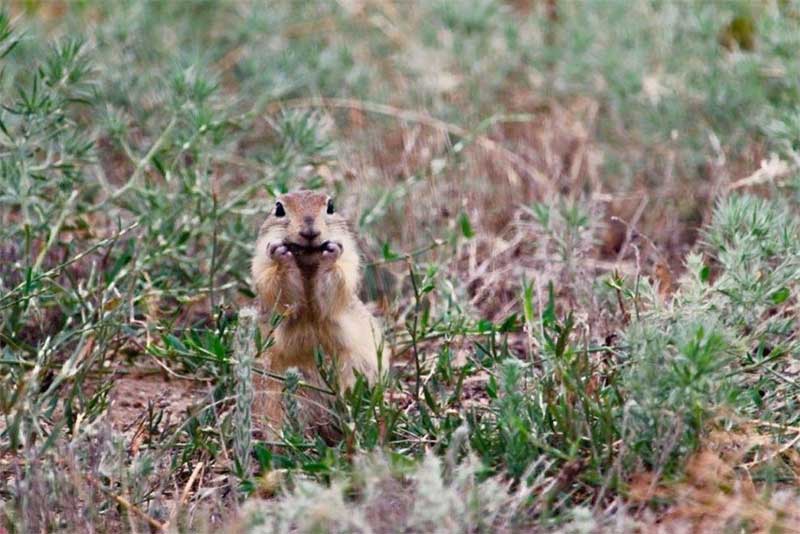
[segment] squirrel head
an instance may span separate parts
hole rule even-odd
[[[358,255],[355,242],[346,219],[337,212],[330,196],[322,192],[306,190],[300,190],[280,195],[277,199],[272,209],[260,229],[258,242],[259,249],[278,243],[285,245],[294,253],[299,264],[309,266],[316,262],[326,243],[330,241],[339,243],[342,247],[343,259],[358,265]],[[256,254],[263,254],[266,250],[257,250]]]
[[[305,190],[301,190],[282,195],[278,197],[272,210],[263,224],[260,233],[270,235],[272,242],[281,242],[285,245],[311,251],[318,249],[324,242],[337,239],[342,233],[349,234],[346,220],[336,212],[332,199],[326,193]]]
[[[341,254],[335,261],[337,275],[341,277],[345,293],[351,298],[357,298],[357,291],[361,276],[360,261],[357,244],[345,218],[337,212],[329,196],[315,191],[297,191],[279,196],[271,207],[270,212],[258,233],[251,271],[254,285],[263,305],[271,310],[282,291],[288,289],[284,284],[294,284],[298,281],[292,277],[294,271],[283,268],[270,257],[270,249],[275,245],[283,245],[290,249],[292,256],[301,276],[309,279],[318,275],[324,252],[333,242],[341,246]],[[337,296],[333,292],[330,298],[342,298],[340,291]]]

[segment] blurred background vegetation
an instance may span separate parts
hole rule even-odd
[[[12,0],[0,15],[0,481],[0,531],[202,529],[234,524],[246,530],[314,530],[326,525],[346,531],[538,529],[669,529],[685,523],[712,529],[788,529],[797,517],[797,421],[800,132],[800,5],[795,0],[709,2],[516,0],[166,1]],[[247,433],[249,360],[232,355],[238,310],[254,303],[248,275],[254,235],[277,193],[304,186],[332,191],[358,236],[366,265],[364,295],[386,323],[396,368],[389,383],[337,394],[335,406],[344,439],[333,444],[288,427],[277,443]]]

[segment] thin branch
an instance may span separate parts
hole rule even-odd
[[[177,122],[177,117],[173,116],[167,126],[158,138],[153,144],[148,152],[137,163],[133,173],[127,182],[120,188],[113,193],[107,200],[113,200],[117,198],[137,183],[142,172],[164,143]],[[100,205],[106,202],[102,201]]]
[[[130,512],[147,522],[149,526],[160,532],[165,532],[167,528],[167,524],[162,523],[147,514],[135,505],[125,498],[107,489],[95,478],[91,474],[86,474],[86,478],[91,484],[111,498],[118,504],[123,507],[126,511]]]
[[[25,287],[28,283],[32,283],[51,276],[61,271],[70,265],[75,263],[98,249],[110,244],[129,232],[139,226],[139,222],[137,221],[109,237],[97,243],[83,252],[43,273],[33,276],[30,281],[22,282],[12,289],[7,292],[4,296],[0,297],[0,303],[4,303],[12,297],[16,292]]]
[[[755,466],[772,460],[776,458],[786,452],[797,444],[800,440],[800,433],[798,433],[793,439],[788,442],[778,450],[760,459],[756,459],[750,462],[745,463],[740,466],[748,469]]]
[[[420,295],[416,281],[412,262],[410,260],[408,263],[410,277],[413,289],[415,300],[415,310],[413,322],[413,330],[411,333],[411,342],[415,364],[415,373],[416,377],[415,386],[415,401],[419,400],[421,381],[421,367],[419,354],[417,344],[417,332],[420,309]]]
[[[445,242],[439,239],[435,239],[433,242],[425,246],[414,250],[408,253],[402,254],[395,257],[378,260],[366,263],[367,266],[375,266],[403,261],[411,260],[418,256],[442,246]]]

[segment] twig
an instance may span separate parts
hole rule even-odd
[[[644,211],[649,202],[649,197],[644,194],[629,224],[617,216],[612,218],[626,225],[626,234],[617,256],[617,262],[620,262],[623,258],[628,245],[633,237],[633,234],[636,230],[636,226],[644,213]]]
[[[263,369],[254,366],[252,371],[266,377],[283,382],[286,380],[286,376]],[[310,389],[316,391],[330,395],[335,395],[334,391],[311,384],[303,381],[299,381],[298,384],[299,387]]]
[[[416,381],[415,382],[415,401],[418,403],[419,399],[421,380],[421,368],[419,354],[417,344],[417,335],[418,321],[420,309],[420,296],[416,281],[412,262],[408,261],[408,266],[415,299],[415,308],[413,323],[413,332],[410,332],[411,336],[411,342],[414,356]]]
[[[33,276],[30,281],[32,283],[51,276],[57,273],[70,265],[79,261],[96,250],[114,242],[127,233],[139,226],[139,222],[137,221],[113,235],[99,242],[83,252],[43,273]],[[0,303],[4,303],[18,291],[26,286],[29,282],[27,281],[19,284],[7,292],[4,296],[0,297]]]
[[[779,158],[776,154],[772,154],[769,160],[762,160],[760,168],[749,176],[745,177],[727,185],[726,190],[728,192],[738,189],[753,186],[761,185],[766,183],[773,182],[778,178],[782,178],[789,174],[792,170],[791,166],[787,163]]]
[[[55,224],[51,226],[47,243],[45,245],[41,250],[32,269],[33,272],[38,271],[48,251],[54,244],[60,232],[64,222],[74,203],[78,195],[77,190],[74,190],[71,194],[66,202],[58,219]]]
[[[202,468],[204,467],[204,463],[201,461],[196,465],[189,478],[182,492],[180,497],[179,506],[185,506],[188,500],[189,493]]]
[[[254,366],[252,371],[254,372],[272,379],[280,381],[285,381],[285,376],[280,374],[265,370]],[[298,385],[301,387],[306,388],[330,395],[335,395],[333,391],[306,382],[300,381]],[[191,357],[206,361],[216,363],[221,362],[218,358],[201,354],[195,354]],[[202,352],[208,352],[200,347],[197,348]],[[188,377],[178,376],[182,379],[191,379]],[[156,358],[160,355],[153,354]]]
[[[4,359],[0,359],[0,365],[13,365],[22,367],[33,368],[35,367],[35,363],[22,360],[17,360],[2,358]]]
[[[630,321],[630,316],[625,306],[620,286],[615,283],[614,288],[616,295],[619,307],[622,312],[623,316],[623,320],[626,325]],[[619,273],[615,269],[613,276],[615,281],[620,279]]]
[[[374,266],[410,260],[431,250],[435,249],[443,245],[445,241],[438,239],[434,239],[434,241],[430,244],[407,253],[395,257],[382,259],[367,263],[366,266]]]
[[[739,467],[750,468],[754,466],[771,460],[779,456],[784,453],[790,449],[800,441],[800,432],[795,437],[778,450],[771,454],[763,458],[754,460],[743,464]]]
[[[110,195],[107,200],[112,200],[117,198],[136,184],[142,172],[145,167],[160,149],[167,137],[171,132],[177,122],[177,117],[173,116],[165,129],[151,147],[144,157],[139,160],[129,180],[120,188]],[[97,208],[106,202],[103,200]]]
[[[95,478],[90,474],[86,474],[86,478],[92,485],[111,498],[118,504],[127,510],[145,521],[153,528],[160,532],[166,532],[167,524],[162,523],[147,514],[135,505],[123,497],[114,493],[106,488]]]
[[[787,430],[796,432],[800,433],[800,427],[796,426],[787,425],[765,421],[752,419],[750,420],[746,420],[745,422],[759,426],[764,426],[775,429],[782,430]]]
[[[641,232],[636,228],[634,224],[629,222],[622,218],[617,216],[612,216],[610,219],[613,221],[618,222],[626,226],[627,231],[629,231],[633,236],[633,232],[636,232],[636,237],[640,237],[644,239],[652,248],[656,254],[658,259],[665,260],[659,249],[653,240],[645,234]],[[631,240],[626,238],[626,244],[630,244]]]
[[[213,222],[212,245],[212,252],[209,273],[209,292],[210,314],[213,318],[214,315],[215,301],[215,289],[214,285],[216,276],[218,250],[218,200],[216,192],[212,192],[212,216]]]

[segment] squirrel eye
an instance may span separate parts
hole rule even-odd
[[[278,217],[283,217],[286,215],[285,210],[282,203],[280,202],[276,202],[275,212],[275,216]]]
[[[327,214],[331,214],[335,213],[335,209],[334,207],[333,200],[331,199],[329,199],[327,205]]]

